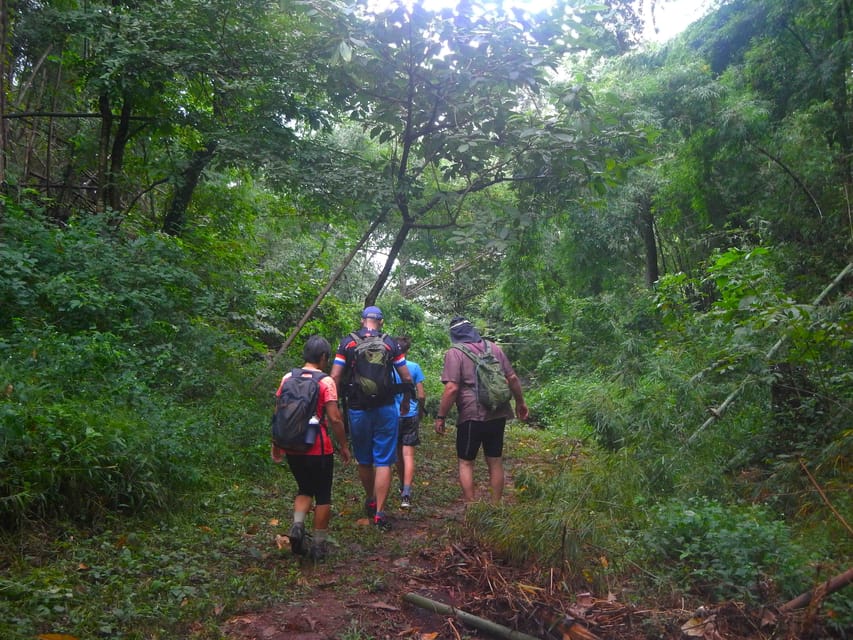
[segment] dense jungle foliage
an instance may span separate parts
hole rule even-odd
[[[474,513],[484,536],[510,558],[561,567],[576,586],[599,591],[629,575],[649,595],[780,604],[851,567],[853,408],[853,97],[853,4],[848,0],[717,0],[705,17],[667,44],[644,42],[639,11],[657,11],[666,1],[563,0],[538,13],[470,3],[431,11],[415,5],[244,0],[7,0],[0,9],[0,273],[0,636],[32,637],[53,620],[78,625],[61,570],[50,562],[72,538],[95,537],[122,517],[155,528],[223,487],[249,486],[266,472],[271,394],[282,371],[299,360],[303,340],[315,332],[334,342],[354,328],[363,304],[380,304],[391,332],[413,336],[413,356],[427,373],[428,411],[435,415],[448,319],[461,312],[504,346],[523,379],[537,439],[561,466],[557,478],[523,473],[509,519]],[[822,601],[821,637],[850,637],[853,602],[848,586]],[[126,607],[97,622],[102,637],[138,637],[139,619],[159,615]],[[190,583],[174,575],[161,586],[179,601]]]

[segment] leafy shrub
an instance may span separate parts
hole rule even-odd
[[[806,565],[803,552],[792,540],[787,526],[762,507],[755,505],[725,505],[715,500],[704,498],[693,498],[686,501],[674,499],[657,507],[650,515],[648,524],[637,538],[637,561],[647,558],[647,568],[658,576],[660,582],[706,598],[725,599],[766,599],[773,595],[793,596],[806,585],[802,569]]]
[[[201,480],[257,464],[255,451],[264,438],[268,410],[248,371],[260,362],[259,346],[250,339],[240,318],[250,314],[231,313],[250,302],[237,274],[212,273],[210,264],[201,265],[179,241],[154,234],[136,239],[119,237],[100,217],[72,218],[65,227],[55,227],[34,212],[10,204],[0,223],[0,266],[8,276],[0,285],[4,303],[0,309],[0,520],[11,527],[31,518],[71,518],[90,523],[109,511],[133,512],[169,504]],[[213,289],[204,285],[210,281],[228,289]]]

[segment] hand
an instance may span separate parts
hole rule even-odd
[[[410,408],[410,399],[405,398],[401,401],[400,410],[400,415],[408,415]]]
[[[352,458],[349,448],[345,443],[343,446],[339,448],[339,452],[341,457],[341,459],[344,465],[348,465]]]
[[[443,435],[445,432],[445,419],[441,418],[436,418],[434,422],[434,429],[437,434]]]
[[[525,402],[520,403],[516,403],[516,408],[515,410],[516,416],[520,421],[525,422],[529,419],[529,410]]]
[[[275,445],[275,443],[271,443],[271,458],[274,463],[278,464],[282,462],[285,456],[284,451]]]

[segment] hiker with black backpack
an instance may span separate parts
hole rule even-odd
[[[384,320],[381,310],[374,306],[367,306],[362,313],[361,328],[342,339],[336,353],[331,373],[341,395],[345,395],[350,438],[354,456],[358,465],[358,475],[365,492],[365,511],[376,527],[384,532],[392,527],[385,513],[385,505],[391,484],[392,468],[395,464],[398,429],[398,409],[394,398],[397,393],[404,393],[400,411],[408,412],[413,387],[411,375],[406,364],[405,356],[393,338],[382,331]],[[401,382],[395,382],[393,374],[396,369]]]
[[[346,465],[351,458],[338,401],[337,388],[333,378],[323,373],[330,361],[331,345],[326,339],[315,335],[309,338],[303,348],[304,365],[285,374],[276,393],[276,408],[272,421],[272,460],[278,464],[286,457],[289,468],[297,484],[297,494],[294,499],[293,522],[289,534],[291,550],[296,555],[306,555],[318,562],[326,558],[328,551],[328,531],[331,515],[331,499],[334,463],[333,456],[334,448],[328,430],[332,430],[342,460]],[[313,504],[314,508],[313,536],[306,534],[305,522]]]
[[[444,435],[446,417],[455,403],[458,411],[456,445],[459,469],[459,481],[466,504],[475,501],[474,462],[481,446],[487,464],[492,503],[498,504],[501,500],[505,482],[502,456],[506,421],[514,416],[523,421],[528,419],[529,413],[518,377],[505,354],[497,344],[483,339],[472,323],[462,316],[455,316],[450,324],[451,348],[445,353],[444,366],[441,379],[444,387],[434,425],[436,433]],[[515,401],[515,412],[511,409],[510,398]]]

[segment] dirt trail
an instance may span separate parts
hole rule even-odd
[[[456,462],[452,436],[442,438],[422,433],[423,444],[419,450],[414,509],[402,513],[395,495],[391,499],[392,531],[383,533],[370,526],[362,511],[362,496],[354,466],[336,470],[331,534],[335,545],[328,561],[315,566],[312,562],[292,556],[287,548],[279,549],[274,539],[269,540],[270,550],[264,562],[279,563],[283,577],[281,604],[268,609],[233,616],[221,628],[229,640],[457,640],[490,637],[451,618],[408,604],[402,597],[411,592],[455,607],[544,640],[628,640],[700,638],[738,640],[799,639],[818,636],[802,635],[795,615],[765,627],[764,611],[732,602],[706,607],[701,620],[682,608],[639,607],[617,602],[606,594],[566,593],[565,585],[555,590],[555,573],[533,567],[514,567],[494,557],[488,549],[476,547],[466,534],[465,515],[456,478]],[[533,462],[512,458],[513,444],[508,430],[505,464],[507,472],[506,500],[513,501],[513,469]],[[485,463],[479,458],[475,474],[481,496],[488,495]]]
[[[268,560],[299,568],[299,599],[264,611],[246,613],[229,619],[222,629],[232,640],[321,640],[346,637],[361,640],[387,638],[456,638],[450,625],[442,617],[406,603],[401,599],[405,593],[414,592],[452,604],[462,589],[436,577],[444,571],[443,560],[452,550],[454,533],[460,529],[465,514],[456,480],[452,438],[422,433],[423,443],[419,450],[414,509],[408,512],[401,511],[396,496],[392,496],[389,512],[394,528],[384,533],[373,530],[361,511],[361,493],[355,477],[355,466],[336,469],[332,527],[333,551],[327,562],[317,564],[291,555],[287,549],[275,550],[276,540],[270,540],[271,549]],[[485,465],[481,459],[478,476],[485,483]]]

